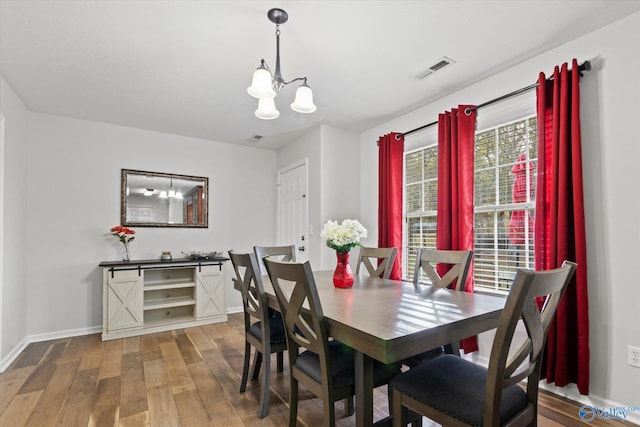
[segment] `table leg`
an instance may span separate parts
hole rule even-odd
[[[357,427],[368,427],[373,425],[373,359],[359,351],[355,351],[355,402],[356,406],[355,411]]]

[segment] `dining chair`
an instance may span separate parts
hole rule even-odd
[[[442,425],[451,426],[471,425],[476,426],[533,426],[537,425],[538,393],[541,367],[547,334],[560,300],[577,267],[575,263],[565,261],[560,268],[544,271],[518,270],[514,279],[497,327],[487,369],[463,358],[447,355],[433,359],[394,378],[391,382],[393,393],[393,427],[405,426],[410,411],[423,415]],[[519,320],[523,322],[526,336],[519,348],[510,349]],[[526,391],[517,384],[527,378]],[[540,310],[537,301],[544,297],[544,302]]]
[[[361,265],[364,265],[370,276],[388,279],[391,273],[394,263],[397,251],[397,248],[393,247],[389,248],[383,248],[367,247],[361,246],[360,249],[357,261],[355,274],[358,275],[360,272]]]
[[[290,379],[289,426],[296,426],[298,399],[298,384],[301,383],[316,396],[323,400],[325,426],[335,426],[335,401],[352,397],[355,393],[354,350],[341,342],[329,339],[329,326],[323,312],[315,282],[309,262],[299,263],[284,262],[265,258],[264,262],[276,295],[284,321],[288,346]],[[387,384],[392,377],[400,373],[400,363],[387,365],[374,361],[374,387]],[[301,348],[306,350],[299,354]]]
[[[235,272],[234,285],[241,290],[244,310],[245,348],[243,371],[240,389],[241,393],[245,391],[249,372],[249,365],[251,346],[255,348],[252,379],[257,379],[264,359],[264,366],[262,370],[260,401],[258,412],[258,418],[264,418],[268,412],[271,367],[270,362],[272,352],[277,354],[277,372],[283,372],[283,354],[287,347],[284,325],[281,317],[274,317],[269,315],[267,297],[265,293],[255,253],[236,253],[229,250],[229,255]]]
[[[266,275],[266,270],[263,261],[264,257],[268,256],[273,257],[282,261],[296,262],[295,251],[295,245],[284,245],[282,246],[254,246],[254,252],[256,256],[262,272]]]
[[[414,270],[413,281],[414,286],[417,290],[422,283],[422,273],[424,273],[429,280],[429,284],[441,288],[446,288],[450,287],[455,290],[464,290],[464,286],[468,273],[473,253],[471,250],[438,250],[434,249],[418,248]],[[459,355],[460,351],[460,347],[459,342],[453,342],[442,347],[434,349],[412,357],[404,361],[406,365],[412,367],[445,353]],[[449,270],[442,276],[438,273],[438,264],[443,264],[451,266]]]

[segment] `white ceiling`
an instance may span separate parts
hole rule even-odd
[[[212,140],[275,148],[322,123],[357,133],[432,101],[515,64],[640,10],[640,0],[433,1],[116,1],[0,0],[0,72],[31,111],[79,118]],[[245,92],[254,70],[262,57],[275,68],[275,27],[265,16],[271,7],[281,7],[289,13],[289,21],[281,26],[281,50],[282,72],[285,80],[307,75],[318,110],[305,116],[288,108],[295,94],[295,84],[282,90],[275,100],[281,117],[267,122],[253,116],[258,103]],[[444,55],[457,63],[421,81],[409,77],[437,62]],[[259,143],[246,142],[254,134],[265,135]]]

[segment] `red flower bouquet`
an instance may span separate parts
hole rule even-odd
[[[124,250],[122,254],[123,261],[130,261],[129,243],[135,239],[135,230],[119,225],[110,229],[111,234],[117,238],[124,246]]]

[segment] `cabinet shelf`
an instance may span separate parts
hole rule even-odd
[[[147,300],[144,301],[144,311],[145,311],[163,308],[177,307],[184,306],[195,305],[195,299],[190,296],[185,296],[183,297],[171,298],[167,298]]]
[[[157,281],[152,283],[148,282],[145,282],[143,287],[145,292],[148,291],[158,290],[173,289],[187,288],[191,288],[195,287],[195,282],[191,281],[183,282],[174,282],[170,283]]]

